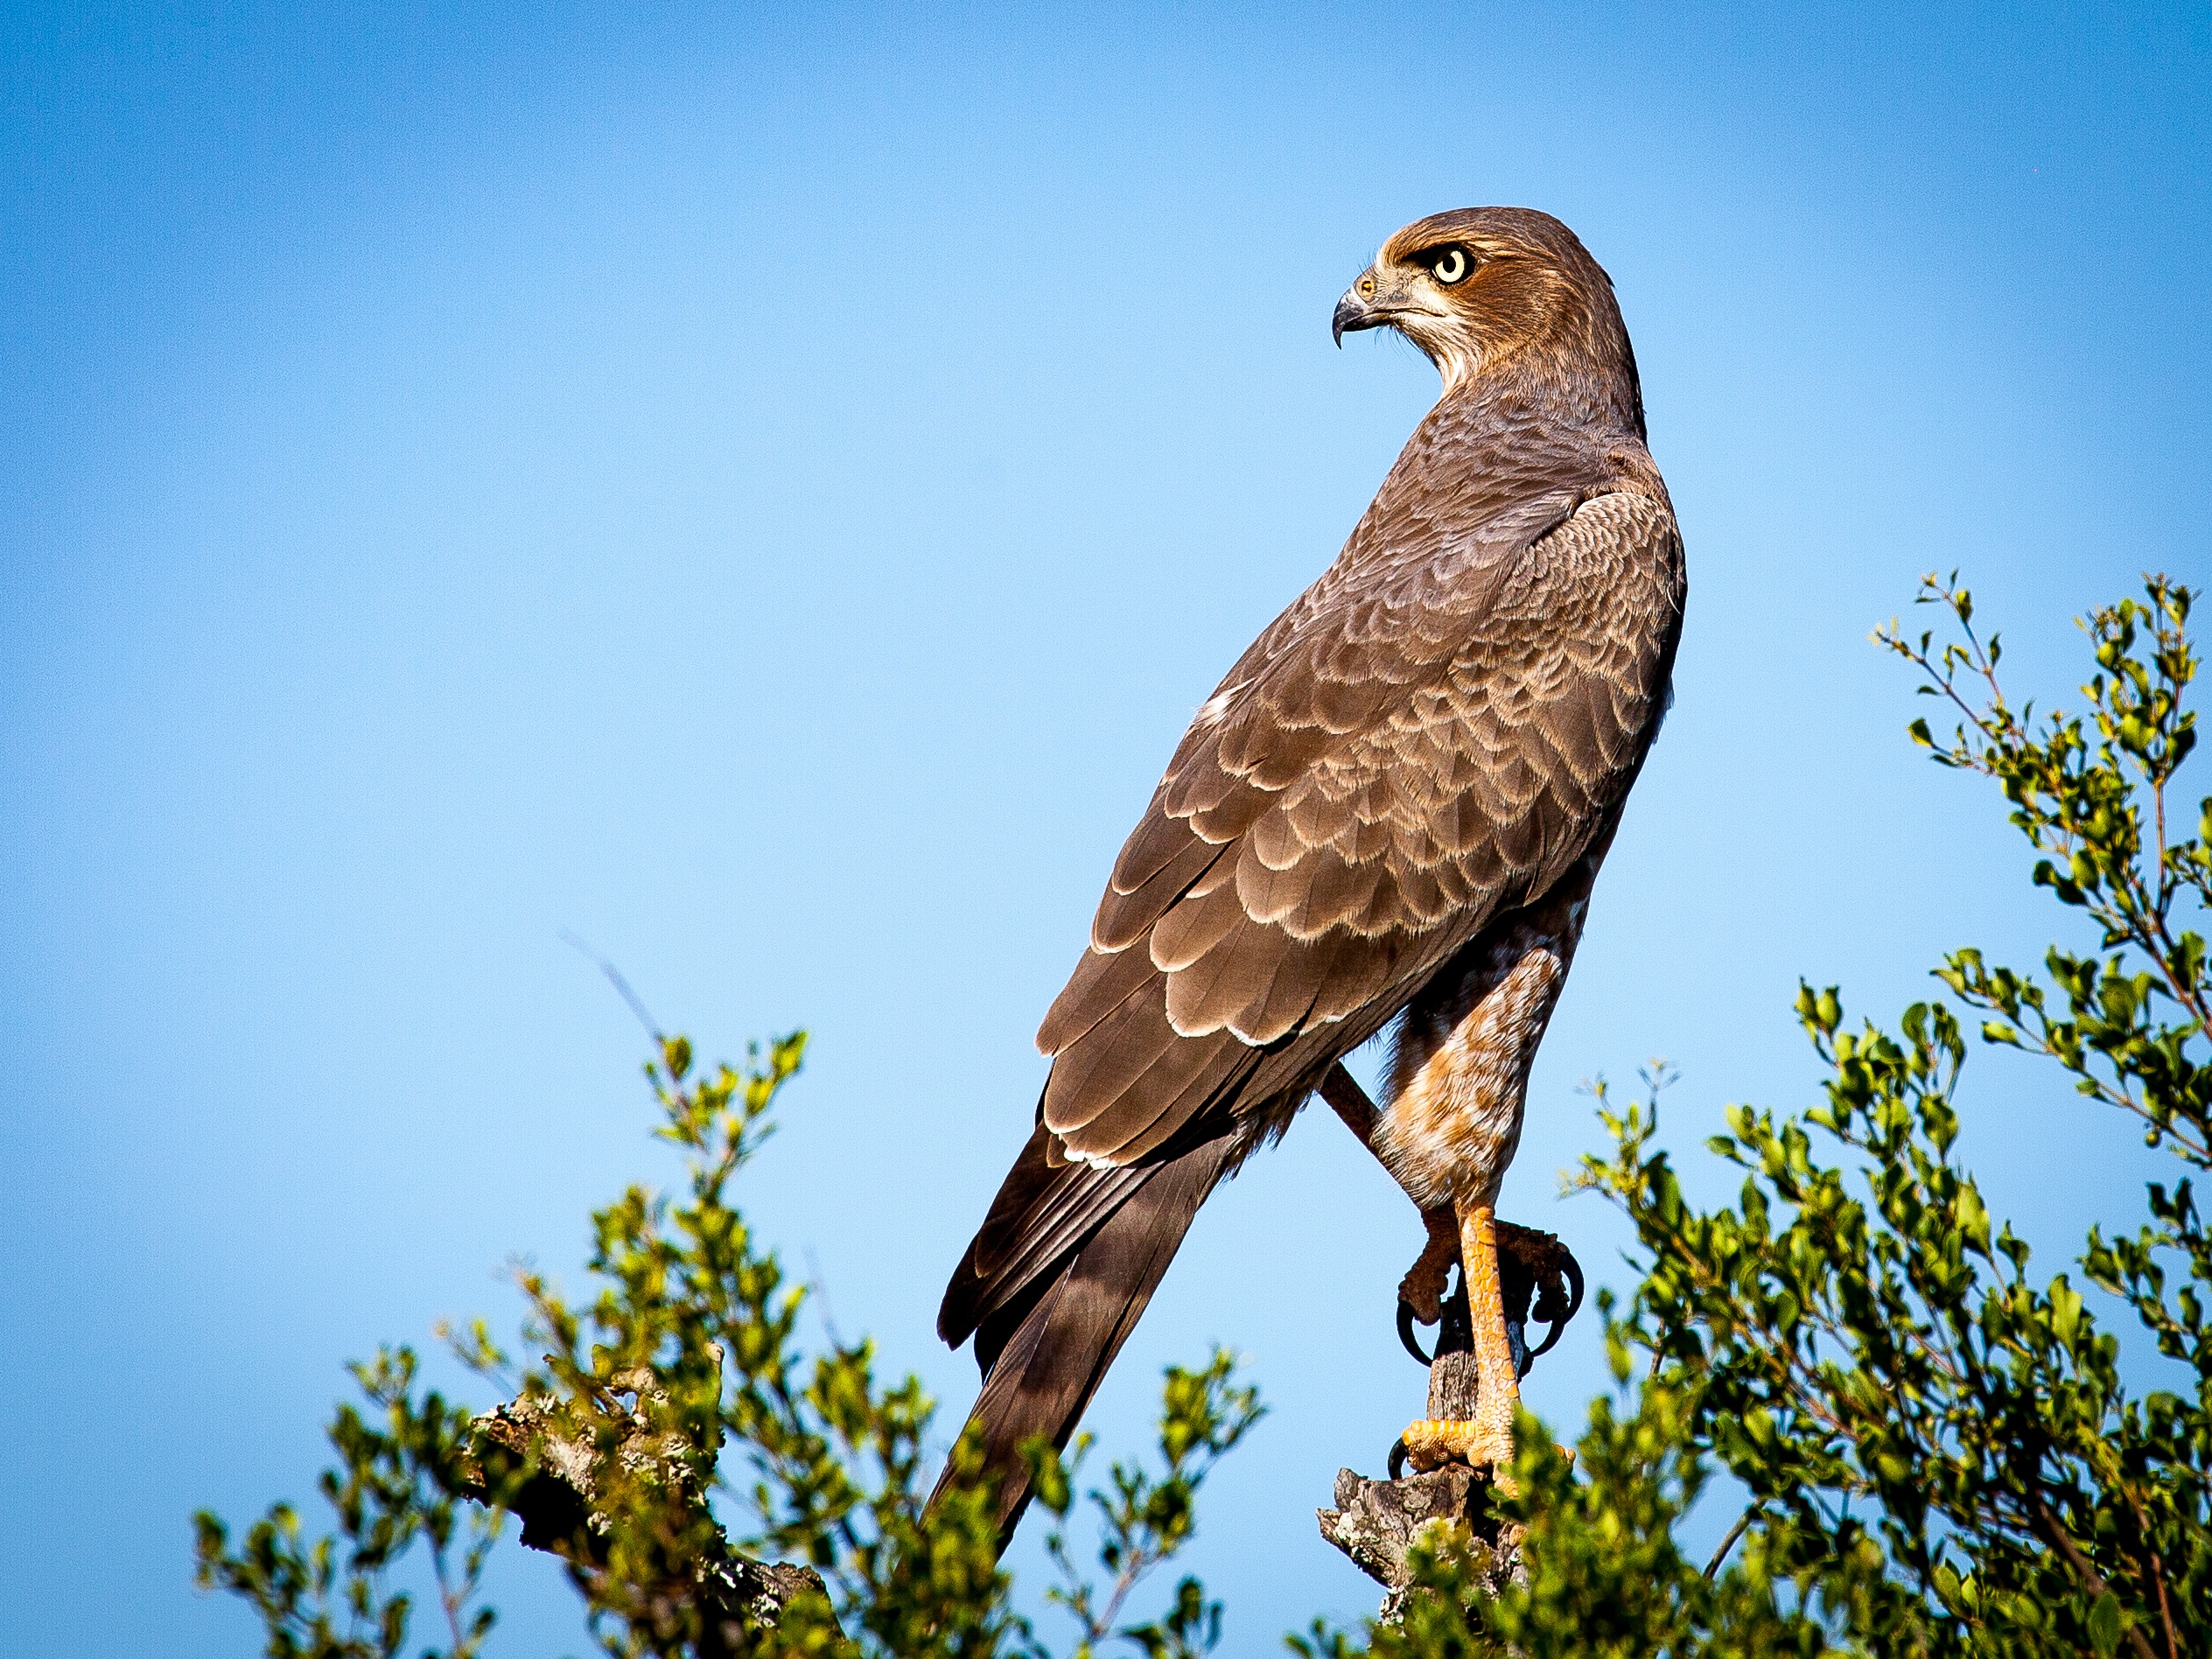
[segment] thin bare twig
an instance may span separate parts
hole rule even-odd
[[[558,930],[557,936],[596,965],[612,985],[656,1044],[666,1041],[662,1030],[616,966],[575,933],[566,928]]]
[[[1746,1533],[1753,1522],[1761,1511],[1761,1505],[1755,1503],[1746,1509],[1732,1528],[1715,1552],[1704,1571],[1704,1577],[1710,1581],[1716,1578],[1727,1556]]]

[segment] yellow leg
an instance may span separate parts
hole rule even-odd
[[[1460,1212],[1460,1241],[1467,1287],[1479,1396],[1474,1419],[1455,1421],[1423,1420],[1410,1426],[1404,1437],[1409,1460],[1416,1469],[1426,1471],[1456,1460],[1495,1469],[1510,1463],[1513,1452],[1512,1425],[1518,1402],[1517,1379],[1506,1326],[1500,1280],[1494,1210],[1486,1205]]]

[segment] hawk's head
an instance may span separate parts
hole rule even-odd
[[[1568,228],[1547,214],[1524,208],[1486,207],[1449,211],[1423,219],[1396,232],[1336,305],[1333,330],[1340,346],[1344,332],[1392,327],[1414,342],[1439,368],[1446,396],[1524,354],[1579,371],[1634,371],[1609,278]]]

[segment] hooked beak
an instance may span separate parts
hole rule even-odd
[[[1373,275],[1370,271],[1346,291],[1336,305],[1332,320],[1333,340],[1340,350],[1342,335],[1348,332],[1358,332],[1384,326],[1388,319],[1361,296],[1362,284],[1372,292],[1376,287]]]

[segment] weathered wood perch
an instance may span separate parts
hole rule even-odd
[[[1322,1536],[1387,1590],[1378,1616],[1386,1624],[1398,1621],[1411,1588],[1407,1554],[1426,1530],[1436,1526],[1463,1525],[1488,1560],[1482,1571],[1494,1586],[1518,1574],[1519,1529],[1501,1526],[1488,1514],[1486,1474],[1456,1465],[1395,1480],[1371,1480],[1347,1467],[1338,1471],[1334,1490],[1335,1508],[1316,1511]]]

